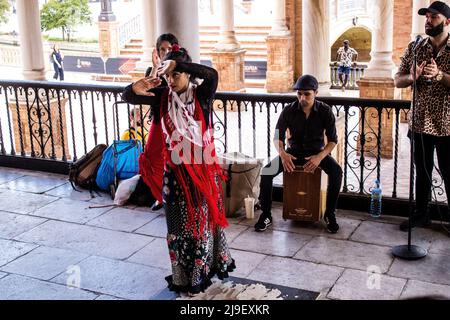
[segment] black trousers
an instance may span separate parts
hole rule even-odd
[[[416,214],[419,215],[427,214],[427,209],[431,196],[431,176],[434,165],[434,150],[436,150],[437,157],[439,168],[443,178],[447,197],[447,203],[450,204],[450,136],[440,137],[424,134],[414,133],[414,161],[416,172],[415,190],[416,192]]]
[[[328,176],[328,183],[325,215],[334,215],[336,208],[342,181],[342,170],[338,163],[328,154],[321,162],[319,166]],[[261,174],[260,191],[259,200],[263,214],[270,215],[272,204],[273,179],[278,175],[284,171],[280,156],[278,156],[264,167]],[[293,155],[298,159],[294,161],[294,165],[303,165],[307,162],[304,158],[319,153],[303,153],[288,149],[287,152]]]

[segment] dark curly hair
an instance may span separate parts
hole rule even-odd
[[[185,48],[181,48],[176,44],[174,44],[171,51],[167,53],[163,59],[163,61],[168,60],[173,60],[177,62],[183,62],[190,63],[193,61]]]

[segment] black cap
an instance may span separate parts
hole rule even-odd
[[[427,15],[425,14],[429,12],[432,13],[439,13],[443,15],[448,19],[450,18],[450,7],[445,3],[441,1],[436,1],[432,3],[431,3],[429,7],[427,8],[421,8],[418,12],[419,15]]]
[[[299,78],[298,79],[293,88],[295,90],[312,90],[316,91],[318,88],[318,83],[317,79],[313,76],[309,75],[304,75]]]

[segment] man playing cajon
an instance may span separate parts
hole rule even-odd
[[[259,198],[262,211],[258,221],[255,225],[255,230],[261,232],[267,229],[272,223],[272,217],[271,213],[273,178],[284,171],[292,173],[296,165],[301,165],[306,172],[314,172],[319,166],[328,176],[328,181],[326,207],[324,218],[329,233],[337,233],[339,226],[336,221],[335,213],[342,180],[342,170],[338,163],[330,155],[337,144],[337,137],[335,121],[335,117],[330,106],[315,99],[318,93],[318,82],[316,78],[310,75],[303,75],[297,81],[293,88],[297,93],[297,100],[283,109],[276,126],[274,142],[279,155],[264,168],[261,173],[260,194]],[[290,135],[288,142],[289,147],[285,149],[286,129],[289,129]],[[327,143],[325,146],[324,131],[327,138]]]

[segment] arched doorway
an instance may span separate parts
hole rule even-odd
[[[345,39],[349,40],[350,46],[354,48],[358,53],[358,62],[370,62],[371,38],[371,32],[367,29],[363,27],[352,27],[342,34],[333,44],[331,48],[331,60],[335,62],[337,50],[342,46]]]

